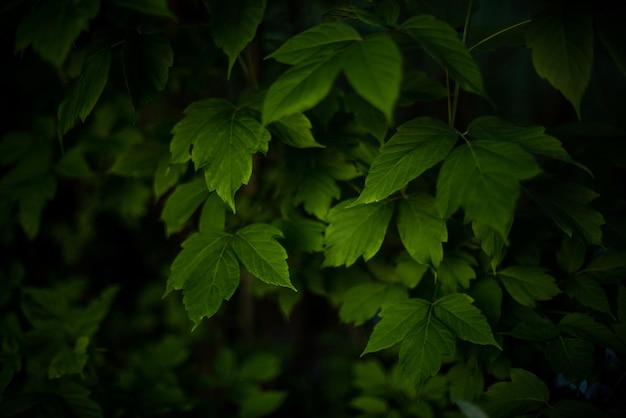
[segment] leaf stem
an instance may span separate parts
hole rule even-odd
[[[466,44],[467,39],[469,31],[469,28],[474,0],[469,0],[465,21],[464,26],[462,37],[463,44]],[[458,100],[460,91],[460,87],[459,83],[455,83],[452,109],[450,119],[450,126],[453,126],[455,122],[458,105]]]
[[[531,22],[531,18],[521,22],[519,22],[511,26],[505,28],[483,39],[475,44],[471,47],[468,48],[469,53],[470,52],[479,46],[500,35],[508,31],[527,24]]]

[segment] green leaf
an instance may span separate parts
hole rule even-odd
[[[266,5],[266,0],[237,0],[231,1],[213,0],[209,0],[209,4],[211,16],[211,29],[215,44],[225,52],[229,59],[228,74],[229,79],[235,61],[243,49],[254,39],[258,26],[262,21]]]
[[[335,80],[341,69],[341,61],[334,55],[322,55],[312,57],[291,68],[284,73],[272,84],[267,93],[263,106],[263,125],[282,119],[285,116],[311,109],[323,99],[329,92]]]
[[[158,167],[160,161],[165,153],[167,152],[164,144],[154,141],[141,141],[129,147],[120,154],[113,165],[109,169],[109,173],[111,173],[126,177],[134,177],[136,178],[148,176],[152,176]]]
[[[316,141],[311,131],[312,125],[308,118],[303,113],[294,113],[294,114],[286,116],[273,123],[273,127],[282,141],[288,145],[298,148],[325,147]]]
[[[530,153],[541,155],[576,165],[589,173],[588,169],[572,159],[568,153],[563,148],[559,140],[545,133],[545,128],[542,126],[530,126],[524,127],[515,125],[494,116],[484,116],[473,120],[468,127],[468,134],[473,137],[483,140],[502,141],[515,143]]]
[[[470,280],[475,279],[476,277],[476,272],[472,266],[476,265],[475,259],[470,255],[464,252],[458,251],[454,252],[446,253],[444,258],[439,266],[436,277],[438,281],[440,281],[445,288],[451,291],[456,291],[459,285],[466,289],[470,287]]]
[[[326,230],[325,239],[326,244],[324,266],[338,266],[342,265],[351,266],[361,255],[366,261],[377,253],[382,244],[390,220],[393,213],[393,204],[389,202],[374,203],[352,207],[348,207],[353,201],[344,201],[331,209],[328,215],[329,224]]]
[[[167,0],[114,0],[115,4],[119,6],[135,10],[142,13],[162,17],[167,17],[172,18],[173,16],[169,9]]]
[[[111,58],[111,50],[108,48],[102,48],[90,54],[86,57],[79,77],[70,88],[65,99],[58,108],[58,124],[57,128],[59,139],[74,126],[76,119],[80,117],[83,122],[91,112],[99,98],[107,82]]]
[[[503,295],[502,288],[494,278],[490,276],[486,276],[480,278],[474,282],[470,294],[474,300],[474,304],[480,309],[492,326],[495,326],[498,322],[501,316],[502,301]]]
[[[311,253],[323,251],[323,245],[324,233],[326,225],[316,220],[295,216],[288,220],[277,220],[276,225],[283,233],[286,239],[287,249],[292,248],[298,251],[302,251]]]
[[[478,140],[458,147],[444,161],[437,182],[437,206],[445,220],[461,206],[470,218],[493,228],[506,238],[520,190],[519,181],[531,178],[541,172],[531,155],[514,143]]]
[[[555,372],[561,374],[570,382],[577,384],[586,379],[590,371],[593,364],[594,344],[588,340],[577,338],[565,338],[560,336],[551,342],[545,347],[545,353],[547,358]]]
[[[566,97],[572,104],[580,119],[580,106],[583,95],[589,82],[593,58],[593,38],[592,15],[586,4],[578,5],[562,5],[546,8],[537,16],[533,19],[528,29],[526,38],[527,46],[532,49],[532,60],[536,71],[541,77],[546,79]]]
[[[164,153],[158,163],[154,176],[153,191],[156,198],[158,199],[164,195],[169,190],[176,185],[181,176],[187,171],[187,164],[170,164],[171,159],[169,153]]]
[[[183,249],[175,259],[171,267],[171,272],[167,284],[166,295],[173,290],[183,290],[183,301],[189,317],[197,326],[203,317],[210,317],[217,312],[223,300],[228,300],[233,295],[239,284],[240,274],[239,264],[234,252],[229,246],[232,236],[222,232],[213,230],[207,232],[194,234],[182,243]]]
[[[416,324],[427,316],[430,306],[428,301],[421,299],[411,299],[406,301],[384,306],[379,315],[383,318],[376,325],[361,356],[368,353],[379,351],[392,346],[404,339],[406,335]]]
[[[492,273],[496,272],[498,265],[502,262],[507,250],[507,241],[494,229],[486,225],[479,222],[472,222],[472,228],[474,235],[479,242],[482,250],[490,259],[490,265]]]
[[[496,274],[508,292],[516,301],[525,306],[534,307],[536,300],[543,301],[548,300],[561,293],[553,277],[545,273],[545,269],[537,267],[523,266],[512,266],[501,270]]]
[[[472,305],[473,299],[469,296],[465,294],[455,293],[443,297],[437,300],[434,306],[434,313],[437,318],[454,332],[458,338],[477,344],[499,346],[495,340],[491,329],[485,317],[479,309]]]
[[[292,65],[296,65],[308,60],[310,58],[331,53],[340,49],[348,43],[362,39],[355,29],[342,22],[336,21],[334,22],[328,22],[315,26],[288,39],[281,47],[266,58],[273,58],[280,62]]]
[[[428,377],[433,376],[439,372],[441,366],[442,356],[451,356],[455,350],[455,338],[448,328],[431,315],[429,315],[414,326],[406,335],[401,345],[399,355],[399,364],[403,372],[409,380],[413,381],[419,385],[425,381]]]
[[[544,382],[533,374],[523,369],[511,369],[511,382],[499,382],[491,385],[483,396],[482,406],[489,417],[494,418],[517,416],[534,410],[548,403],[549,396],[549,392],[548,388]]]
[[[338,199],[341,192],[334,179],[322,168],[310,170],[300,183],[296,192],[295,199],[296,204],[302,203],[306,212],[314,215],[319,219],[325,220],[332,203],[332,199]]]
[[[169,69],[173,64],[173,51],[166,37],[156,34],[143,34],[136,32],[132,32],[125,38],[123,58],[125,79],[132,103],[136,112],[142,107],[155,100],[158,96],[157,92],[164,89],[168,79]]]
[[[352,370],[353,378],[352,382],[355,387],[359,388],[363,392],[369,393],[376,392],[386,386],[387,382],[386,372],[380,362],[376,360],[369,360],[365,361],[360,361],[353,363]]]
[[[559,183],[551,181],[542,181],[541,183],[533,184],[525,189],[527,193],[554,221],[557,225],[567,236],[576,238],[593,245],[600,245],[602,240],[602,232],[601,227],[605,222],[601,213],[587,205],[598,196],[595,192],[579,184],[571,183]]]
[[[449,384],[450,398],[453,401],[459,402],[461,400],[473,400],[483,393],[484,387],[483,371],[478,367],[460,362],[451,367],[446,376]]]
[[[442,242],[447,242],[447,230],[445,221],[440,217],[436,207],[434,197],[428,194],[422,193],[420,194],[412,195],[400,202],[398,209],[397,227],[403,244],[407,251],[415,261],[438,268],[443,256]]]
[[[398,48],[388,35],[380,33],[368,36],[361,41],[353,43],[342,53],[343,67],[348,80],[357,93],[382,112],[388,121],[392,121],[392,113],[395,102],[398,98],[402,75],[402,57]]]
[[[206,200],[210,193],[207,189],[205,182],[201,179],[197,179],[191,182],[179,185],[171,195],[166,199],[161,218],[166,224],[166,232],[169,237],[173,233],[181,231],[189,219],[202,203]]]
[[[565,282],[565,291],[567,295],[577,300],[583,305],[596,310],[602,312],[612,315],[608,299],[602,286],[595,280],[585,275],[574,275]]]
[[[508,310],[507,315],[509,322],[516,323],[510,331],[505,333],[519,339],[530,341],[546,341],[555,338],[560,332],[559,327],[551,321],[532,309],[521,305],[513,305]]]
[[[388,412],[389,407],[386,400],[383,398],[378,397],[369,395],[363,395],[352,399],[350,402],[351,406],[364,412],[363,413],[380,415]]]
[[[560,269],[569,275],[571,275],[576,272],[581,268],[585,258],[585,251],[586,249],[582,242],[568,237],[563,237],[561,247],[557,253],[556,259]]]
[[[354,114],[356,124],[361,128],[376,138],[382,145],[389,127],[383,113],[368,102],[356,93],[351,94],[347,94],[344,98],[344,103],[346,111]],[[364,142],[359,142],[360,147],[364,145]],[[376,156],[378,153],[378,149],[376,149]],[[371,161],[367,161],[366,162],[371,163]]]
[[[290,281],[288,267],[286,260],[287,254],[284,248],[276,241],[275,237],[282,237],[281,231],[269,225],[257,223],[246,226],[235,234],[231,244],[234,251],[239,259],[248,271],[256,277],[266,283],[285,287],[296,290]]]
[[[342,305],[339,311],[339,317],[342,322],[347,323],[353,323],[356,325],[360,325],[374,317],[380,308],[389,305],[398,303],[408,299],[408,294],[405,287],[392,284],[376,283],[364,283],[351,288],[342,295]]]
[[[365,187],[356,203],[367,203],[381,200],[398,190],[404,187],[411,181],[442,160],[449,154],[458,137],[458,133],[452,128],[435,119],[428,117],[420,117],[405,123],[399,127],[395,135],[381,147],[380,154],[374,161],[366,178]]]
[[[243,381],[251,380],[252,381],[263,382],[271,380],[277,377],[280,373],[281,358],[274,354],[257,352],[243,363],[239,372],[239,378]]]
[[[594,320],[591,315],[577,312],[564,316],[559,323],[559,325],[563,332],[575,337],[588,339],[597,344],[615,351],[618,353],[626,353],[626,344],[615,333],[612,329],[605,325]]]
[[[282,405],[286,398],[288,393],[285,391],[276,391],[272,390],[264,391],[255,391],[251,395],[244,398],[241,402],[241,409],[239,415],[240,418],[254,418],[266,416],[277,410]]]
[[[581,272],[595,279],[605,282],[623,278],[624,274],[626,274],[626,251],[609,251],[600,254],[596,257],[592,259],[589,263]]]
[[[204,168],[205,178],[209,190],[216,190],[219,195],[235,212],[234,195],[242,184],[247,184],[252,172],[252,160],[251,155],[258,151],[266,152],[271,135],[253,116],[249,110],[235,108],[226,101],[218,99],[209,99],[192,104],[185,111],[186,117],[173,128],[174,137],[171,144],[173,157],[172,162],[181,162],[187,159],[185,152],[192,143],[191,157],[196,168]]]
[[[33,49],[45,59],[51,62],[57,67],[61,67],[72,47],[74,42],[82,31],[87,30],[89,21],[97,15],[100,7],[100,0],[89,0],[77,2],[68,2],[64,0],[45,0],[36,3],[30,11],[22,20],[17,28],[15,46],[16,51],[21,51],[32,45]]]
[[[467,48],[459,38],[455,30],[448,24],[430,15],[418,15],[408,19],[402,24],[402,28],[406,30],[440,66],[444,68],[448,73],[465,91],[486,97],[480,70]]]

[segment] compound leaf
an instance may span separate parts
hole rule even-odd
[[[229,58],[228,77],[229,77],[235,61],[240,53],[254,37],[258,26],[262,21],[266,5],[266,0],[234,0],[228,1],[214,0],[210,0],[209,4],[211,16],[211,28],[215,44],[223,50]]]
[[[499,346],[495,340],[491,329],[485,317],[479,309],[472,305],[473,299],[469,296],[465,294],[455,293],[440,298],[434,305],[434,313],[437,318],[454,332],[458,338],[478,344]]]
[[[366,347],[361,355],[382,350],[392,346],[401,341],[406,335],[416,324],[427,316],[430,305],[428,301],[421,299],[411,299],[406,301],[385,306],[381,310],[379,315],[383,318],[376,325],[369,339]]]
[[[580,106],[583,95],[589,83],[593,58],[593,38],[592,15],[586,7],[566,5],[547,8],[532,20],[527,32],[526,42],[528,47],[532,49],[532,60],[536,71],[541,77],[546,79],[566,97],[572,104],[580,119]]]
[[[478,140],[458,147],[444,161],[437,182],[437,206],[445,220],[461,206],[469,217],[493,228],[506,238],[520,189],[519,180],[529,179],[539,173],[539,168],[531,155],[514,143]]]
[[[447,241],[447,229],[445,221],[439,215],[435,203],[434,197],[428,194],[422,193],[423,194],[412,195],[400,202],[397,223],[397,228],[404,246],[413,259],[419,263],[429,265],[437,268],[443,257],[443,251],[442,242]]]
[[[352,201],[344,201],[331,209],[328,215],[329,224],[326,230],[325,237],[326,248],[324,266],[338,266],[342,265],[351,266],[361,255],[366,261],[374,256],[382,244],[390,220],[393,213],[393,205],[389,202],[374,203],[352,207],[348,207]]]
[[[357,93],[382,112],[388,121],[392,121],[392,112],[395,102],[398,97],[402,78],[402,70],[401,53],[396,45],[387,34],[377,34],[366,37],[362,41],[353,43],[342,53],[343,67],[348,80]]]
[[[480,70],[467,48],[459,38],[457,32],[448,24],[430,15],[420,15],[409,18],[402,24],[402,28],[406,29],[409,33],[440,66],[447,70],[448,74],[466,91],[486,97]]]
[[[239,259],[248,271],[256,277],[266,283],[286,287],[295,290],[290,280],[288,266],[286,261],[287,257],[286,251],[276,240],[277,237],[283,237],[282,232],[276,228],[266,224],[257,223],[246,226],[235,234],[231,244],[234,251]]]
[[[166,294],[174,290],[183,290],[183,301],[189,317],[197,326],[203,317],[210,317],[217,312],[223,300],[227,300],[233,295],[239,284],[240,274],[239,264],[235,255],[229,244],[232,239],[231,235],[220,231],[213,230],[202,233],[196,233],[183,242],[183,249],[174,260],[167,285]]]
[[[552,298],[561,292],[555,282],[554,278],[545,273],[545,269],[537,267],[523,266],[512,266],[501,270],[496,274],[508,292],[516,301],[525,306],[531,307],[535,307],[535,300],[544,301]]]
[[[405,123],[399,127],[395,135],[381,147],[379,156],[374,160],[367,176],[364,189],[356,203],[367,203],[384,199],[392,193],[402,188],[425,171],[444,159],[450,152],[458,137],[457,131],[447,125],[435,119],[428,117],[420,117]]]

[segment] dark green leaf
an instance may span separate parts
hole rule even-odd
[[[262,353],[257,353],[250,357],[243,363],[239,372],[239,379],[246,381],[247,380],[262,382],[271,380],[277,377],[280,372],[281,359],[276,354]]]
[[[563,399],[558,401],[553,405],[543,410],[542,414],[549,418],[606,418],[607,416],[605,412],[592,405],[589,401]]]
[[[456,291],[459,285],[460,286],[466,289],[470,287],[470,280],[475,279],[476,277],[476,272],[472,266],[476,265],[475,259],[470,255],[464,252],[457,251],[455,252],[446,253],[444,258],[438,268],[436,277],[438,281],[440,281],[445,288],[451,291]]]
[[[347,44],[353,41],[361,40],[361,37],[355,29],[342,22],[324,22],[290,38],[277,50],[266,58],[273,58],[282,63],[293,65],[297,65],[314,57],[327,54],[331,54]]]
[[[374,283],[365,283],[355,286],[344,293],[342,297],[342,305],[339,311],[339,318],[345,323],[353,323],[356,325],[360,325],[374,317],[378,310],[388,305],[394,305],[408,299],[408,294],[405,287],[392,284]]]
[[[560,332],[559,327],[548,319],[542,316],[533,309],[519,305],[514,305],[509,308],[508,317],[503,318],[515,323],[514,327],[507,334],[519,339],[530,341],[546,341],[555,338]]]
[[[366,178],[365,188],[356,203],[367,203],[381,200],[407,185],[411,181],[442,160],[449,154],[458,137],[458,133],[453,129],[439,121],[429,117],[421,117],[405,123],[399,127],[396,134],[386,143],[381,147],[380,154],[374,161]]]
[[[471,289],[470,294],[474,298],[474,303],[482,312],[492,326],[498,323],[501,315],[502,299],[503,295],[502,288],[494,278],[490,276],[486,276],[480,278],[475,281]]]
[[[333,199],[338,199],[340,196],[340,190],[335,181],[324,169],[319,168],[309,171],[300,183],[295,196],[296,205],[302,202],[306,212],[314,215],[319,219],[326,220],[328,212],[331,206]]]
[[[287,249],[292,248],[298,251],[311,252],[319,252],[323,251],[323,241],[325,228],[324,224],[318,221],[301,217],[293,217],[292,219],[286,220],[280,220],[276,222],[276,226],[282,231],[286,239]]]
[[[385,306],[380,313],[381,319],[376,325],[369,339],[367,346],[361,355],[382,350],[392,346],[404,339],[406,335],[416,324],[427,316],[430,307],[430,303],[422,299],[411,299],[407,301]]]
[[[395,102],[398,97],[402,76],[402,68],[401,55],[399,49],[387,34],[377,34],[369,36],[358,42],[354,43],[342,52],[343,67],[348,80],[357,93],[382,112],[388,121],[392,121],[392,113]]]
[[[289,276],[289,272],[286,260],[288,255],[285,250],[276,240],[277,237],[283,237],[281,231],[266,224],[259,223],[246,226],[235,234],[231,244],[234,251],[239,259],[248,271],[261,280],[266,283],[290,288],[296,290],[291,283]]]
[[[332,208],[328,215],[329,224],[325,234],[325,241],[326,245],[324,266],[338,266],[342,265],[351,266],[361,255],[366,261],[376,254],[381,246],[386,233],[387,227],[393,213],[393,205],[389,202],[374,203],[350,207],[351,201],[345,201]]]
[[[397,223],[398,231],[402,241],[407,251],[417,262],[438,268],[443,256],[443,251],[442,242],[447,242],[447,230],[445,221],[439,215],[435,205],[435,198],[428,194],[422,193],[423,194],[412,195],[400,202]]]
[[[468,364],[460,362],[451,367],[446,376],[449,383],[450,399],[457,402],[457,403],[462,400],[473,400],[483,393],[484,387],[484,380],[482,370],[478,367],[472,366]]]
[[[161,157],[154,175],[153,191],[156,198],[158,199],[164,195],[169,189],[176,185],[179,179],[187,170],[187,164],[170,164],[171,159],[169,153],[164,153]]]
[[[74,126],[77,118],[79,118],[84,122],[87,117],[91,112],[99,98],[107,82],[111,58],[111,52],[109,48],[102,48],[88,55],[85,59],[80,76],[69,89],[66,99],[60,105],[58,111],[58,126],[57,128],[59,139]]]
[[[135,10],[142,13],[147,14],[153,15],[161,17],[174,17],[169,9],[167,0],[113,0],[119,6]]]
[[[239,415],[242,418],[254,418],[266,416],[272,413],[282,405],[288,394],[286,391],[277,391],[269,390],[267,391],[255,391],[250,395],[244,398],[241,403],[241,409]]]
[[[493,228],[506,238],[519,194],[519,180],[529,179],[539,173],[539,169],[532,156],[516,144],[512,143],[480,140],[467,143],[455,149],[444,161],[437,182],[437,206],[445,220],[461,206],[470,218]]]
[[[262,21],[266,5],[266,0],[232,0],[228,1],[214,0],[209,0],[211,19],[211,29],[214,41],[217,46],[224,50],[229,59],[228,72],[229,77],[235,61],[243,49],[254,39],[258,26]]]
[[[45,0],[36,3],[29,13],[22,19],[16,33],[15,49],[21,51],[32,45],[33,49],[45,59],[51,62],[58,67],[62,65],[71,49],[74,42],[81,32],[88,29],[88,22],[97,15],[100,7],[100,0],[89,0],[77,2],[68,2],[64,0]]]
[[[294,114],[286,116],[273,124],[273,128],[275,129],[282,141],[288,145],[299,148],[324,147],[316,141],[311,131],[312,125],[308,118],[303,113],[294,113]]]
[[[496,274],[508,292],[516,301],[525,306],[534,307],[536,300],[542,301],[549,300],[561,292],[555,282],[554,278],[547,274],[543,268],[526,266],[512,266],[501,270]]]
[[[481,248],[490,259],[491,272],[495,273],[499,264],[502,262],[507,250],[507,241],[494,229],[486,225],[479,222],[472,222],[472,229],[475,237],[480,243]]]
[[[466,91],[486,97],[480,70],[467,48],[460,40],[455,30],[448,24],[432,16],[426,15],[418,15],[407,19],[402,25],[409,33],[439,65],[443,67],[458,84]]]
[[[139,177],[152,176],[158,167],[159,163],[163,156],[167,151],[165,145],[154,141],[142,141],[132,145],[119,155],[115,162],[108,171],[114,174],[126,177]]]
[[[560,336],[548,344],[545,349],[545,353],[547,358],[555,372],[561,374],[570,382],[577,384],[586,379],[593,363],[594,344],[588,340],[577,338],[565,338]]]
[[[499,347],[493,336],[492,331],[485,317],[478,308],[472,305],[473,299],[469,296],[465,294],[455,293],[443,297],[437,300],[434,306],[434,313],[437,318],[451,329],[455,334],[459,338],[476,344],[491,345]]]
[[[357,124],[377,139],[382,144],[385,138],[388,128],[387,122],[383,113],[357,94],[348,94],[344,99],[346,110],[354,114]]]
[[[585,246],[578,240],[567,237],[563,237],[560,250],[557,253],[557,262],[561,270],[570,275],[578,271],[581,267],[585,258]]]
[[[545,78],[567,98],[572,104],[580,119],[580,103],[589,81],[593,58],[593,39],[592,16],[588,7],[581,4],[572,5],[560,5],[544,9],[541,13],[532,20],[528,30],[526,39],[528,47],[532,49],[532,58],[535,69],[541,77]]]
[[[133,32],[126,37],[124,44],[124,73],[127,86],[135,111],[156,99],[159,91],[164,89],[168,79],[169,69],[173,64],[173,52],[168,40],[163,36],[156,34],[144,34]]]
[[[566,315],[562,318],[559,324],[563,332],[575,337],[588,339],[599,345],[613,350],[619,353],[626,353],[626,343],[618,338],[611,328],[599,322],[595,321],[591,315],[577,312]]]
[[[611,311],[607,297],[605,292],[601,285],[595,280],[585,275],[574,275],[565,282],[565,290],[568,296],[576,299],[583,305],[601,312],[611,315]]]
[[[600,254],[589,262],[581,272],[600,281],[612,281],[618,279],[622,279],[626,271],[626,251],[609,251]]]
[[[374,414],[379,415],[384,414],[388,411],[389,407],[386,400],[382,398],[374,396],[367,395],[363,395],[352,399],[350,402],[351,406],[364,412],[368,414]]]
[[[549,398],[549,390],[545,383],[533,374],[523,369],[511,369],[511,382],[501,382],[491,385],[483,396],[482,406],[490,418],[511,417],[530,412],[546,404]]]
[[[179,185],[166,201],[160,218],[166,223],[166,232],[168,236],[175,232],[179,232],[185,225],[189,219],[201,204],[206,200],[210,193],[207,188],[205,183],[201,178],[194,181]]]

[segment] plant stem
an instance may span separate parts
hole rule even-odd
[[[527,20],[523,21],[515,24],[511,26],[505,28],[483,39],[471,47],[467,48],[470,52],[479,46],[500,35],[508,31],[527,24],[531,22],[531,18]]]

